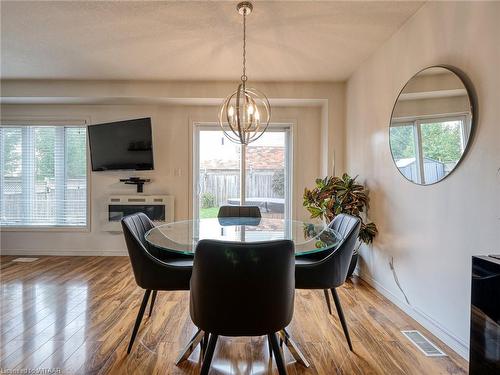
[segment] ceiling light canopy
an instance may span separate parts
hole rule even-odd
[[[220,108],[219,113],[219,123],[226,137],[233,142],[246,145],[258,139],[266,130],[269,124],[271,116],[271,109],[267,97],[256,89],[247,87],[246,62],[246,16],[252,12],[253,6],[251,2],[244,1],[239,3],[237,7],[238,12],[243,16],[243,67],[242,71],[241,82],[236,90],[225,99]]]

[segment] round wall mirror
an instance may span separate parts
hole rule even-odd
[[[417,184],[428,185],[436,183],[443,179],[455,169],[464,155],[471,138],[474,125],[473,104],[471,89],[466,84],[467,80],[461,72],[452,68],[436,66],[427,68],[419,72],[408,81],[401,91],[396,101],[391,115],[389,139],[392,157],[396,166],[401,174],[407,179]]]

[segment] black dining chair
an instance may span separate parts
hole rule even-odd
[[[218,212],[218,218],[238,217],[261,218],[261,212],[258,206],[248,206],[224,205],[226,206],[221,206]]]
[[[336,231],[340,235],[340,239],[339,243],[337,247],[343,242],[349,233],[350,225],[352,223],[350,219],[353,216],[345,214],[337,214],[334,218],[329,224],[328,226]],[[328,250],[316,253],[300,255],[297,256],[297,259],[320,260],[324,258],[328,255],[335,251],[336,247],[334,247]],[[329,289],[324,289],[324,294],[329,313],[332,314],[332,311],[329,294]]]
[[[201,375],[208,374],[216,345],[219,336],[268,336],[280,375],[286,374],[286,370],[276,333],[284,329],[292,320],[294,304],[294,244],[290,240],[250,243],[225,242],[212,240],[201,240],[196,248],[191,284],[190,301],[190,309],[191,319],[198,328],[209,334],[209,338],[201,369]]]
[[[336,288],[340,287],[345,281],[358,236],[361,223],[359,218],[345,214],[340,214],[335,217],[330,226],[341,234],[342,238],[339,244],[332,250],[326,253],[321,252],[307,256],[301,256],[296,258],[295,265],[296,289],[322,289],[325,291],[330,290],[336,307],[345,336],[351,351],[353,350],[348,328]],[[326,291],[327,302],[329,305],[329,299]]]
[[[128,251],[136,283],[140,287],[145,290],[144,296],[140,307],[132,333],[127,352],[129,354],[141,323],[149,298],[152,294],[150,309],[151,314],[156,297],[158,291],[168,291],[189,290],[189,284],[192,272],[193,260],[188,258],[177,258],[173,257],[160,259],[152,255],[153,250],[157,251],[160,249],[154,249],[146,242],[145,237],[146,232],[154,227],[153,222],[143,213],[137,213],[124,217],[121,221]]]

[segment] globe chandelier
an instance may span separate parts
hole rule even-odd
[[[253,6],[251,2],[245,1],[237,4],[237,10],[243,17],[243,66],[241,78],[241,82],[236,90],[225,99],[220,108],[219,113],[219,123],[226,137],[233,142],[246,145],[258,139],[266,130],[269,124],[271,116],[271,108],[267,97],[256,89],[247,87],[246,62],[246,16],[252,12]]]

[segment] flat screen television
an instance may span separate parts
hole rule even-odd
[[[92,170],[93,171],[128,170],[151,170],[154,168],[152,142],[151,118],[142,118],[137,119],[108,123],[88,125],[89,142]]]

